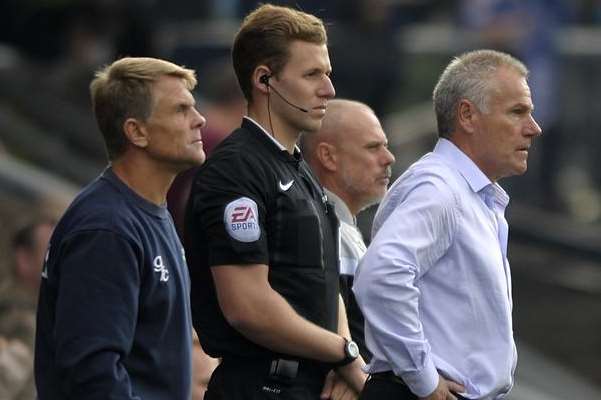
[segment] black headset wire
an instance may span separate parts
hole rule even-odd
[[[268,90],[267,108],[268,112],[268,116],[270,127],[270,133],[273,138],[277,141],[274,130],[273,128],[271,115],[270,110],[270,100],[271,88],[269,84],[267,82],[266,86]]]

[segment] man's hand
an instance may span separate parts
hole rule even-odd
[[[335,370],[336,374],[346,382],[355,392],[359,393],[363,390],[367,377],[367,376],[362,370],[362,368],[365,364],[360,356],[359,358],[353,362],[345,366],[339,367]]]
[[[209,381],[214,370],[219,364],[220,360],[208,356],[203,350],[195,331],[193,331],[192,367],[192,400],[203,400]]]
[[[341,378],[333,371],[330,371],[326,378],[325,383],[320,396],[320,400],[358,400],[359,393],[354,390]]]
[[[456,396],[452,393],[461,393],[465,391],[465,388],[461,385],[455,382],[446,379],[441,376],[440,375],[438,385],[433,393],[426,397],[420,398],[420,400],[457,400]]]

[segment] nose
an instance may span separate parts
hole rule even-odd
[[[206,124],[206,118],[194,107],[193,106],[194,120],[194,124],[195,128],[197,126],[200,128],[204,127]]]
[[[383,164],[386,166],[391,166],[396,160],[396,159],[393,153],[386,147],[385,146],[384,151]]]
[[[541,128],[532,115],[530,115],[530,119],[528,125],[528,134],[532,136],[538,136],[542,135],[542,130]]]
[[[319,91],[318,96],[323,97],[330,99],[334,97],[335,97],[336,92],[330,77],[328,75],[324,75],[324,81],[322,86]]]

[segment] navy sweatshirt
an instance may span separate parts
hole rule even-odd
[[[166,207],[159,207],[140,197],[128,187],[109,168],[78,195],[55,228],[43,268],[38,310],[35,355],[35,378],[40,400],[96,399],[185,400],[190,399],[192,331],[189,297],[190,284],[183,250]]]

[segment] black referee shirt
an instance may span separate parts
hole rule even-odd
[[[210,267],[224,265],[265,264],[269,266],[268,278],[272,288],[282,295],[302,317],[330,331],[337,332],[338,310],[338,223],[332,205],[326,202],[324,194],[297,149],[293,155],[282,149],[254,122],[245,117],[241,127],[224,140],[198,172],[194,180],[185,219],[186,239],[186,251],[192,284],[191,297],[193,321],[204,350],[213,357],[241,356],[258,357],[281,356],[246,339],[226,322],[219,306]]]

